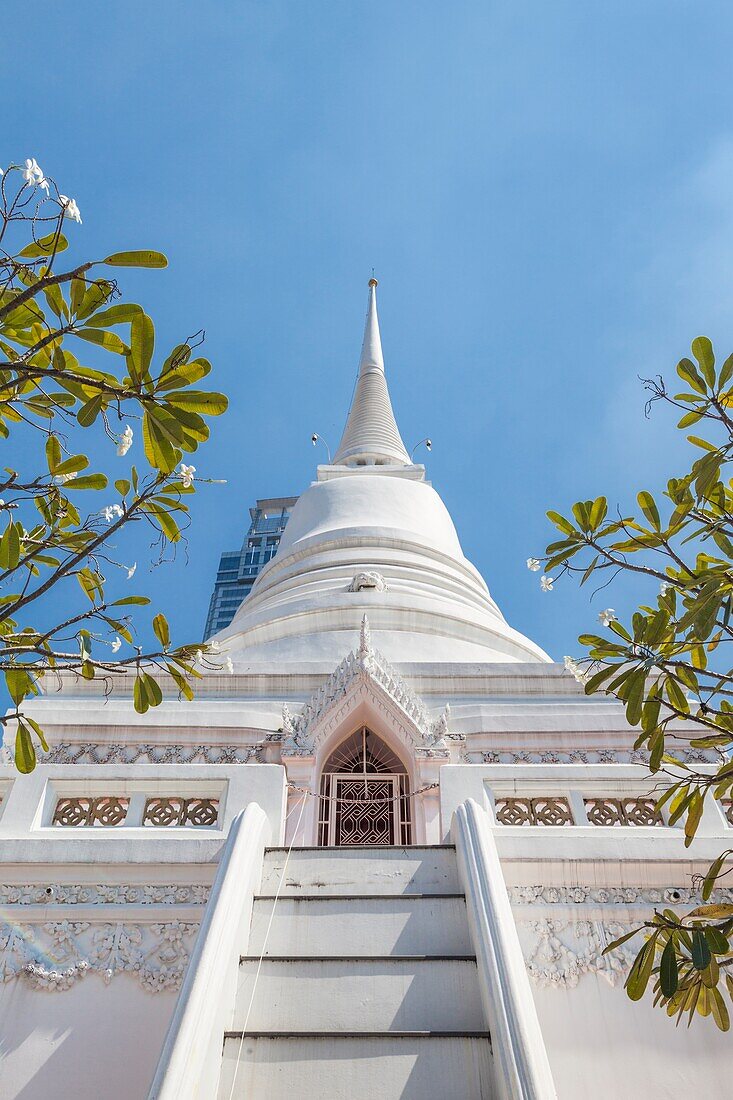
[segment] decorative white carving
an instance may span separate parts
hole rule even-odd
[[[380,573],[373,571],[364,571],[356,573],[348,587],[347,591],[352,592],[358,592],[365,589],[381,592],[387,591],[388,587],[384,578]]]
[[[203,885],[172,884],[164,885],[116,884],[59,884],[0,884],[0,905],[36,905],[40,904],[89,905],[127,904],[134,905],[204,905],[209,899],[210,887]]]
[[[658,905],[684,906],[702,903],[701,895],[693,889],[682,887],[653,888],[638,886],[612,887],[595,887],[584,885],[570,887],[560,886],[528,885],[509,887],[510,902],[514,905],[571,905],[575,904],[624,906],[635,905],[653,906]],[[714,890],[711,899],[720,904],[733,904],[733,888]]]
[[[536,984],[546,987],[566,988],[575,986],[584,974],[598,974],[614,985],[624,980],[642,942],[632,939],[604,957],[603,952],[607,945],[640,922],[640,915],[619,911],[632,906],[687,906],[701,903],[700,895],[695,890],[681,887],[652,888],[639,886],[618,887],[564,886],[553,887],[534,885],[511,887],[509,893],[517,921],[529,975]],[[566,906],[563,916],[529,920],[530,906]],[[605,918],[577,917],[577,905],[604,907]],[[733,904],[733,889],[719,889],[710,898],[717,903]]]
[[[68,989],[89,972],[98,973],[107,984],[120,972],[134,973],[143,987],[151,992],[179,989],[199,925],[180,921],[150,924],[109,923],[93,924],[83,921],[62,920],[36,925],[18,925],[0,924],[0,983],[21,976],[37,989],[60,991]]]
[[[153,744],[104,744],[89,742],[65,742],[54,746],[42,759],[44,763],[73,764],[127,764],[144,762],[153,764],[164,763],[213,763],[222,764],[247,763],[258,757],[261,746],[209,745]]]
[[[603,952],[607,945],[630,929],[629,924],[616,921],[583,920],[577,921],[544,919],[518,922],[520,929],[532,933],[528,943],[524,944],[527,969],[530,978],[540,987],[561,988],[575,987],[584,974],[598,974],[614,986],[625,980],[626,974],[639,948],[631,942],[621,945],[619,949],[604,956]]]
[[[466,763],[508,764],[617,763],[631,763],[648,764],[650,754],[637,750],[612,750],[608,749],[594,750],[550,751],[513,751],[512,750],[467,751],[464,758]],[[719,763],[721,758],[714,750],[691,750],[677,754],[684,763]]]
[[[367,691],[373,695],[382,696],[382,701],[377,701],[378,708],[387,716],[388,706],[402,718],[401,729],[413,748],[421,750],[428,755],[447,756],[448,751],[444,741],[449,713],[448,708],[434,725],[423,703],[381,653],[372,646],[368,618],[363,615],[358,649],[348,654],[325,683],[305,705],[299,716],[292,716],[288,708],[283,707],[283,736],[282,755],[312,755],[331,730],[349,712],[348,700],[354,700]]]

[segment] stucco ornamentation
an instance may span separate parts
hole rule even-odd
[[[0,884],[0,905],[97,905],[121,904],[140,905],[203,905],[207,903],[211,888],[204,885],[171,884],[165,885],[129,884],[58,884]]]
[[[615,921],[582,920],[578,921],[545,919],[518,922],[529,976],[538,986],[553,988],[569,988],[577,985],[581,977],[587,974],[599,975],[614,986],[624,981],[629,968],[638,950],[633,943],[625,944],[605,957],[602,953],[608,944],[629,930],[629,924]]]
[[[363,590],[370,590],[378,592],[384,592],[388,590],[388,587],[384,577],[379,573],[375,571],[363,571],[355,574],[346,591],[353,592],[359,592]]]
[[[0,924],[0,983],[22,976],[34,989],[56,991],[67,990],[88,973],[97,973],[107,985],[117,974],[127,972],[135,975],[143,987],[151,992],[179,989],[199,924],[176,921],[146,925],[123,922],[92,923],[67,919],[39,924],[17,925]]]
[[[258,758],[260,746],[210,745],[150,744],[103,744],[91,742],[65,742],[52,746],[50,752],[42,758],[44,763],[70,764],[195,763],[211,763],[222,764],[247,763]]]
[[[527,885],[508,888],[511,903],[516,906],[535,905],[610,905],[619,907],[633,905],[682,905],[701,904],[701,896],[697,891],[683,887],[665,887],[653,888],[640,886],[596,887],[581,885],[569,887],[561,886]],[[714,890],[711,900],[721,904],[733,904],[733,889]]]
[[[553,764],[576,763],[590,764],[597,763],[631,763],[648,764],[649,754],[640,751],[603,749],[598,750],[550,751],[473,750],[466,752],[464,758],[466,763],[500,764]],[[721,757],[712,750],[690,750],[679,754],[684,763],[720,762]]]
[[[426,749],[433,755],[449,756],[444,738],[448,728],[449,708],[445,710],[436,723],[432,723],[428,712],[421,700],[380,652],[373,647],[367,615],[362,620],[358,649],[351,651],[322,686],[305,705],[298,716],[293,716],[286,705],[283,709],[283,733],[282,756],[306,756],[313,755],[322,741],[329,735],[332,726],[348,713],[348,702],[367,692],[378,699],[377,708],[386,714],[389,709],[400,719],[400,731],[414,749]]]

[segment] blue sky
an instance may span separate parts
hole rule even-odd
[[[312,477],[317,456],[309,443],[315,429],[335,446],[343,426],[358,359],[368,277],[375,268],[386,365],[396,414],[408,447],[428,434],[435,443],[427,471],[455,519],[466,554],[478,566],[510,622],[560,658],[609,601],[623,612],[630,592],[590,598],[567,585],[546,596],[524,565],[551,537],[544,512],[601,492],[620,505],[681,469],[687,457],[662,409],[647,422],[639,376],[672,371],[694,336],[705,332],[726,355],[730,352],[733,233],[732,10],[728,4],[689,2],[582,3],[397,2],[140,2],[39,4],[27,9],[14,32],[11,80],[6,72],[0,163],[32,156],[81,207],[84,225],[71,227],[86,256],[135,247],[160,248],[170,257],[167,272],[130,273],[121,286],[154,316],[160,349],[203,327],[216,385],[231,397],[231,412],[214,424],[213,441],[193,459],[200,473],[228,480],[197,495],[186,556],[152,574],[142,570],[145,546],[131,544],[122,556],[139,558],[138,590],[152,592],[181,640],[200,637],[220,551],[238,546],[255,497],[302,492]]]

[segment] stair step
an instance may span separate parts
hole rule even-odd
[[[427,955],[464,955],[472,953],[464,896],[458,895],[416,895],[402,894],[394,896],[381,895],[343,896],[285,896],[276,901],[260,897],[254,901],[248,954],[319,956],[349,955],[356,952],[362,955],[422,954]],[[271,929],[265,946],[268,925]]]
[[[378,958],[265,958],[260,966],[259,958],[242,959],[233,1028],[242,1028],[249,1010],[248,1029],[292,1033],[305,1022],[315,1031],[334,1032],[365,1032],[480,1031],[484,1026],[475,958],[387,957]],[[259,970],[259,974],[252,1001],[253,982]]]
[[[364,847],[310,848],[293,848],[289,856],[286,848],[271,848],[266,851],[261,890],[263,894],[277,894],[287,857],[287,867],[280,894],[350,894],[355,892],[380,894],[415,893],[442,894],[460,891],[454,846]]]
[[[265,1096],[270,1100],[290,1100],[294,1097],[327,1096],[329,1100],[403,1100],[437,1100],[460,1096],[460,1100],[490,1100],[490,1046],[486,1033],[397,1032],[365,1034],[302,1033],[285,1036],[266,1033],[226,1033],[219,1092],[220,1100]]]

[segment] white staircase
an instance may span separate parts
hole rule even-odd
[[[395,1100],[490,1099],[491,1050],[479,994],[477,970],[470,939],[464,898],[458,880],[454,847],[439,846],[400,848],[293,848],[281,886],[287,851],[279,848],[266,851],[261,891],[254,904],[249,947],[242,963],[232,1031],[225,1033],[219,1100],[274,1100],[315,1097],[331,1100]]]

